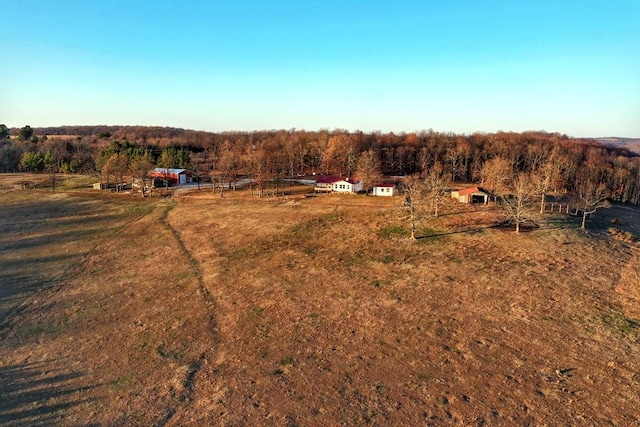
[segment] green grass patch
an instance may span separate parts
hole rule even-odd
[[[43,335],[51,335],[55,336],[61,332],[64,326],[64,323],[53,323],[47,324],[40,323],[28,326],[19,329],[19,335],[26,337],[33,337]]]
[[[416,233],[417,241],[421,244],[436,244],[441,243],[444,238],[442,231],[426,227],[423,227],[418,229]]]
[[[295,361],[293,357],[285,357],[279,361],[279,364],[282,366],[291,365],[295,364]]]
[[[261,317],[265,309],[259,306],[255,306],[250,309],[247,316],[250,318],[257,318]]]
[[[254,254],[257,250],[247,247],[241,247],[227,253],[222,253],[221,255],[226,257],[230,261],[236,261],[250,259],[250,256]]]
[[[141,215],[145,215],[150,213],[155,209],[155,205],[147,203],[143,204],[128,205],[124,212],[128,214]]]
[[[433,378],[431,374],[422,372],[421,372],[417,374],[417,378],[421,381],[425,382],[429,382]]]
[[[331,212],[331,213],[312,218],[294,225],[289,229],[293,237],[300,238],[312,236],[331,227],[342,219],[342,215],[338,212]]]
[[[355,266],[362,265],[366,264],[368,260],[366,256],[364,255],[362,250],[357,250],[350,256],[345,260],[344,265],[347,266]]]
[[[374,287],[378,288],[389,284],[391,282],[388,280],[379,279],[375,279],[371,282]]]
[[[156,349],[157,354],[161,356],[164,359],[171,359],[178,360],[182,358],[182,354],[176,351],[169,350],[165,348],[164,344],[160,344]]]
[[[123,391],[129,389],[133,382],[134,378],[133,374],[129,374],[127,375],[121,376],[115,379],[110,385],[113,390],[119,391]]]
[[[611,314],[601,315],[600,320],[604,326],[605,326],[613,332],[625,335],[632,334],[636,334],[640,325],[638,322],[626,316],[622,311],[612,310]]]
[[[379,237],[386,239],[390,239],[403,237],[407,237],[411,234],[408,229],[400,225],[394,224],[395,225],[390,225],[380,229],[377,233]]]

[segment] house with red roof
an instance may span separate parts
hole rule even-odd
[[[455,190],[451,192],[451,197],[457,200],[462,203],[480,203],[487,204],[491,196],[489,192],[479,187],[475,186],[459,190]]]
[[[314,188],[315,192],[324,193],[357,193],[363,189],[363,182],[354,178],[345,178],[333,176],[322,176],[317,178]]]

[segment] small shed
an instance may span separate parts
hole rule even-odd
[[[471,187],[459,190],[452,191],[451,197],[457,200],[462,203],[478,203],[487,204],[491,195],[488,191],[476,186],[477,187]]]
[[[387,197],[394,196],[395,194],[395,184],[391,183],[376,183],[373,187],[372,194],[375,196],[380,196]]]

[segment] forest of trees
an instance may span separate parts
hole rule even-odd
[[[197,178],[231,183],[241,176],[250,177],[259,191],[270,183],[307,174],[333,174],[347,177],[356,175],[370,181],[378,179],[382,176],[419,176],[432,182],[431,187],[442,187],[442,183],[478,183],[500,195],[511,195],[503,200],[518,204],[518,193],[523,200],[538,197],[543,210],[546,193],[571,192],[585,199],[601,199],[603,194],[611,201],[640,204],[640,157],[635,153],[619,148],[606,147],[595,141],[570,138],[562,134],[541,132],[504,132],[463,135],[430,130],[414,133],[349,132],[341,130],[328,131],[279,130],[213,133],[172,128],[132,126],[70,126],[51,128],[30,128],[9,129],[0,124],[0,172],[44,172],[101,174],[116,183],[132,175],[142,167],[181,167],[191,169]]]

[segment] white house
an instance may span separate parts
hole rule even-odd
[[[372,194],[375,196],[379,196],[388,197],[395,195],[395,184],[391,183],[378,183],[373,186]]]
[[[330,176],[324,176],[317,179],[314,188],[316,192],[347,193],[357,193],[363,190],[363,182],[352,178],[345,179],[340,177]]]

